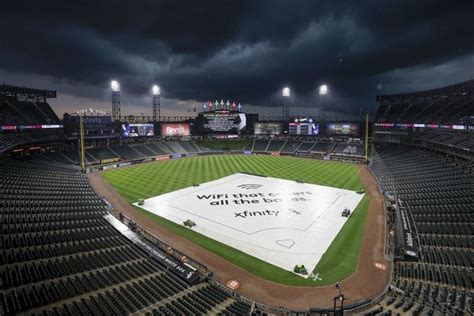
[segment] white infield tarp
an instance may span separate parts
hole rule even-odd
[[[342,211],[347,208],[353,211],[364,196],[353,191],[268,177],[263,177],[239,173],[213,181],[147,199],[141,208],[179,224],[189,219],[197,224],[192,229],[204,235],[279,267],[292,272],[295,264],[304,264],[309,273],[313,270],[348,218],[341,216]]]

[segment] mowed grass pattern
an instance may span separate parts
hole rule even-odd
[[[218,179],[239,172],[245,172],[292,180],[298,179],[310,183],[352,190],[361,190],[363,186],[358,175],[358,166],[353,164],[288,157],[229,155],[204,156],[165,161],[138,165],[127,168],[103,171],[102,175],[121,195],[131,203],[135,202],[140,198],[148,198],[190,186],[195,183],[202,183]],[[331,245],[318,264],[315,270],[323,280],[307,280],[200,234],[182,226],[136,207],[138,212],[145,214],[150,219],[205,248],[212,251],[237,265],[261,277],[279,283],[291,285],[306,285],[310,286],[330,284],[343,279],[355,271],[360,250],[368,204],[368,199],[364,198]]]

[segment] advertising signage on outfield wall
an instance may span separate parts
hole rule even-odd
[[[161,127],[161,135],[170,137],[177,136],[190,136],[191,134],[190,129],[190,125],[188,124],[178,123],[180,124],[162,124]]]
[[[107,158],[109,159],[104,159],[100,160],[101,165],[102,164],[111,163],[117,162],[121,159],[119,158]]]

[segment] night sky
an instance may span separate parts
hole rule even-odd
[[[92,107],[110,111],[110,79],[117,79],[122,85],[122,114],[151,114],[150,88],[155,83],[161,86],[164,114],[185,114],[201,106],[204,101],[222,99],[240,102],[249,110],[272,115],[280,115],[280,90],[287,85],[292,88],[292,114],[310,114],[315,107],[358,113],[360,108],[375,111],[375,94],[406,92],[439,87],[474,78],[474,1],[375,0],[371,1],[268,0],[164,1],[68,1],[2,1],[0,12],[0,83],[58,90],[58,99],[50,102],[58,113]],[[323,98],[317,95],[317,87],[324,83],[329,86],[329,95]]]

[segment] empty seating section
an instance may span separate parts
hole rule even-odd
[[[317,142],[310,150],[310,151],[315,152],[321,152],[326,153],[330,151],[332,146],[334,145],[333,143],[319,142]]]
[[[300,147],[301,143],[302,142],[296,141],[287,140],[285,144],[281,150],[282,153],[293,153]]]
[[[269,143],[269,141],[267,140],[262,140],[258,139],[254,141],[253,151],[265,151]]]
[[[233,304],[240,303],[239,305],[241,310],[245,310],[245,307],[249,307],[248,310],[250,313],[250,306],[242,302],[238,302],[231,298],[231,296],[225,292],[214,286],[206,286],[208,285],[197,288],[197,290],[184,292],[182,296],[164,303],[147,310],[147,315],[195,315],[216,314],[222,310],[222,305],[230,302],[229,306]]]
[[[429,133],[423,134],[418,138],[425,142],[438,145],[439,144],[457,148],[462,149],[469,149],[470,151],[474,151],[474,138],[472,133],[465,133],[443,132],[445,133],[439,132],[431,132]]]
[[[474,178],[472,174],[444,156],[423,151],[394,147],[376,149],[380,157],[373,161],[370,167],[377,177],[382,188],[391,194],[394,194],[407,205],[416,226],[418,246],[421,255],[418,261],[398,260],[394,264],[393,284],[404,291],[405,295],[415,297],[420,303],[434,307],[446,313],[459,313],[463,310],[473,312],[474,264],[474,254],[473,250],[474,240]]]
[[[175,141],[171,141],[162,143],[163,144],[167,147],[168,147],[171,152],[174,153],[186,153],[186,150],[181,146],[181,142]]]
[[[0,125],[21,125],[44,124],[59,124],[59,120],[57,116],[47,103],[27,101],[18,101],[16,98],[7,96],[0,94]]]
[[[146,157],[141,153],[128,146],[114,146],[110,148],[121,157],[126,160],[129,160],[142,159]]]
[[[70,158],[62,153],[58,152],[54,152],[56,153],[49,153],[49,157],[62,164],[61,165],[61,166],[66,165],[68,165],[75,162],[75,160],[70,159]],[[77,155],[77,153],[75,154]],[[77,160],[77,156],[76,157]]]
[[[26,157],[21,160],[23,160],[40,164],[53,166],[62,167],[67,167],[71,166],[72,168],[72,163],[69,159],[65,158],[62,154],[58,153],[49,153],[46,155],[34,155]]]
[[[9,97],[2,97],[0,94],[0,125],[19,125],[22,123],[22,119],[21,115],[17,112],[13,106],[13,104],[17,101],[13,98]]]
[[[282,148],[286,142],[287,141],[281,140],[271,140],[268,146],[267,151],[272,152],[277,152],[281,151]]]
[[[36,106],[31,102],[20,102],[16,101],[16,107],[17,111],[21,114],[24,121],[24,122],[29,123],[47,123],[44,118],[39,111],[38,111]]]
[[[380,123],[397,123],[456,124],[461,123],[470,117],[474,112],[474,80],[468,81],[442,88],[426,91],[405,94],[376,96],[380,106],[375,118],[375,122]]]
[[[200,151],[194,143],[190,141],[182,141],[178,143],[184,148],[184,150],[187,152],[193,153],[198,152]]]
[[[338,143],[335,147],[333,151],[333,153],[341,154],[354,155],[360,155],[360,156],[364,155],[364,148],[362,144],[342,143]]]
[[[164,142],[159,142],[155,143],[156,146],[160,149],[162,150],[160,151],[167,153],[167,154],[171,154],[173,153],[171,149],[164,144]]]
[[[80,160],[79,154],[77,150],[71,149],[72,150],[65,151],[58,153],[60,154],[66,158],[66,159],[74,164],[79,164]]]
[[[85,151],[85,163],[88,165],[92,164],[111,163],[109,159],[128,160],[141,160],[163,155],[198,153],[210,150],[200,148],[193,140],[187,141],[160,141],[137,144],[132,143],[120,145],[112,145],[108,148],[102,147],[87,148]],[[364,156],[364,145],[360,143],[338,143],[322,141],[315,142],[294,140],[279,140],[257,139],[250,142],[244,146],[243,150],[252,150],[256,152],[280,152],[286,154],[311,153],[330,153],[353,156]],[[67,150],[60,152],[37,154],[29,156],[26,160],[47,165],[51,165],[62,167],[76,165],[76,168],[80,163],[79,150],[67,148]],[[10,142],[0,138],[0,151],[3,147],[10,146]],[[235,150],[236,153],[241,150]]]
[[[14,141],[10,139],[4,138],[0,138],[0,151],[5,149],[13,145],[14,143]]]
[[[248,144],[244,146],[243,150],[252,150],[254,142],[253,144],[253,142],[249,142]]]
[[[236,301],[230,305],[223,311],[219,314],[222,315],[226,315],[224,316],[231,315],[249,315],[251,310],[251,306],[241,301]]]
[[[336,144],[332,142],[314,142],[290,140],[278,140],[256,139],[245,146],[242,150],[252,150],[256,152],[279,152],[288,154],[292,154],[296,152],[306,152],[329,153],[348,155],[353,155],[364,156],[364,147],[362,143],[340,143]],[[107,158],[99,158],[96,156],[103,157],[108,156],[103,153],[111,151],[110,158],[118,156],[126,160],[140,159],[162,155],[178,153],[195,153],[204,151],[192,141],[168,141],[166,142],[160,142],[135,145],[112,146],[110,151],[108,150],[103,151],[99,149],[95,150],[88,150],[86,154],[92,154],[86,158],[91,162]],[[102,155],[97,155],[97,153],[102,153]]]
[[[138,152],[144,156],[147,157],[151,157],[156,156],[156,153],[154,152],[149,148],[145,145],[134,145],[136,146],[132,146],[132,149]]]
[[[302,142],[300,146],[297,149],[298,152],[309,152],[310,150],[315,144],[314,142]]]
[[[115,153],[106,148],[91,148],[93,149],[88,149],[86,150],[87,154],[91,155],[96,161],[106,160],[109,159],[119,158],[119,156]]]
[[[291,140],[275,140],[257,139],[243,148],[246,150],[252,150],[256,152],[279,152],[287,154],[300,153],[329,153],[354,156],[364,156],[365,152],[363,143],[359,142],[350,142],[336,143],[330,140],[305,141]]]
[[[17,161],[7,161],[0,166],[0,315],[8,315],[18,313],[76,315],[120,315],[146,311],[161,314],[201,314],[222,312],[226,314],[250,311],[250,305],[239,303],[224,291],[207,283],[190,286],[143,253],[103,218],[108,211],[105,203],[93,192],[85,176],[74,170]]]
[[[160,148],[157,143],[150,143],[146,145],[148,148],[158,155],[165,155],[169,153],[165,151],[164,151],[161,146]]]

